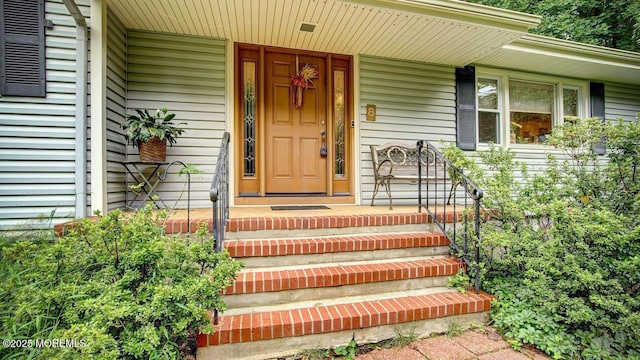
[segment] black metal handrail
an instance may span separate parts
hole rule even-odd
[[[448,238],[454,251],[465,262],[467,269],[473,268],[474,283],[475,291],[479,293],[480,285],[480,257],[481,221],[480,202],[483,196],[482,190],[464,175],[463,171],[450,162],[439,150],[427,141],[420,140],[417,144],[419,153],[418,172],[418,190],[419,212],[424,208],[432,218],[434,222]],[[458,192],[457,187],[461,187],[465,191]]]
[[[216,164],[216,167],[210,190],[210,199],[212,202],[212,226],[213,242],[212,246],[215,252],[219,252],[223,250],[224,246],[224,242],[226,225],[229,213],[229,149],[230,135],[228,132],[224,132]]]

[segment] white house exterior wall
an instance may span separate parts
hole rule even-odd
[[[226,103],[232,99],[226,99],[226,44],[224,40],[210,38],[134,31],[129,31],[127,35],[127,109],[130,113],[134,108],[146,108],[155,109],[167,106],[170,111],[176,113],[176,122],[186,122],[184,135],[177,139],[177,144],[167,150],[167,162],[180,161],[194,165],[205,173],[192,175],[191,182],[191,207],[210,207],[209,189],[220,144],[227,120]],[[176,176],[181,166],[175,166],[170,169],[170,174],[167,181],[162,183],[158,190],[158,195],[171,207],[187,208],[186,176]],[[129,159],[136,159],[136,150],[129,147]]]
[[[414,143],[420,139],[429,141],[437,145],[441,140],[447,142],[455,141],[456,128],[455,105],[455,72],[453,67],[442,66],[424,63],[383,58],[361,56],[359,61],[360,83],[360,108],[357,112],[360,123],[360,136],[361,200],[363,204],[369,204],[372,196],[374,181],[370,150],[370,145],[379,145],[392,141],[407,143]],[[392,187],[394,203],[401,204],[416,204],[416,185],[408,182],[393,182]],[[366,121],[366,104],[377,105],[377,121]],[[376,196],[376,204],[385,205],[388,201],[384,193]]]
[[[124,199],[125,195],[124,189],[125,185],[125,171],[121,163],[126,159],[126,146],[120,125],[124,121],[126,110],[126,98],[127,94],[126,81],[126,50],[127,32],[123,25],[110,11],[108,15],[107,56],[107,134],[107,201],[109,210],[124,207],[125,203]]]
[[[620,118],[622,118],[627,121],[632,121],[636,119],[636,115],[640,110],[640,85],[634,85],[614,83],[605,83],[605,111],[607,120],[614,120]]]
[[[46,64],[47,94],[45,98],[23,97],[0,97],[0,230],[14,228],[27,222],[31,223],[30,228],[49,227],[49,216],[54,212],[52,223],[62,222],[73,216],[75,212],[75,129],[76,37],[76,26],[66,7],[59,1],[45,1],[46,18],[54,23],[53,29],[46,29]],[[76,1],[84,14],[88,13],[88,1]],[[44,216],[44,220],[34,220]]]

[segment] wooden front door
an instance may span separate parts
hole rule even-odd
[[[265,52],[265,137],[266,183],[265,189],[267,194],[322,194],[327,192],[327,158],[326,149],[323,154],[320,148],[326,148],[326,132],[327,110],[325,81],[326,77],[326,60],[322,57],[276,52]],[[292,84],[292,77],[307,64],[315,69],[318,75],[306,89],[302,90],[302,100],[300,106],[296,104],[294,95],[296,91]]]

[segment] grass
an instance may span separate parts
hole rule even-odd
[[[405,333],[399,328],[397,326],[394,330],[396,334],[390,341],[390,347],[397,348],[403,348],[408,346],[418,338],[416,330],[416,326],[414,322],[409,329]]]
[[[446,333],[447,337],[452,338],[459,336],[463,334],[465,330],[465,327],[461,324],[457,322],[453,321],[452,321],[448,323]]]

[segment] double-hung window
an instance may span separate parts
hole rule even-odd
[[[501,143],[500,139],[501,137],[500,132],[501,124],[500,107],[501,100],[499,93],[500,82],[498,78],[479,78],[477,87],[478,91],[478,135],[480,143],[487,143],[491,142],[497,144]]]
[[[529,78],[525,75],[508,73],[510,74],[477,75],[477,141],[481,144],[492,143],[519,146],[528,146],[538,144],[544,144],[548,135],[552,132],[553,127],[568,118],[585,116],[584,101],[582,97],[586,83],[542,77]]]

